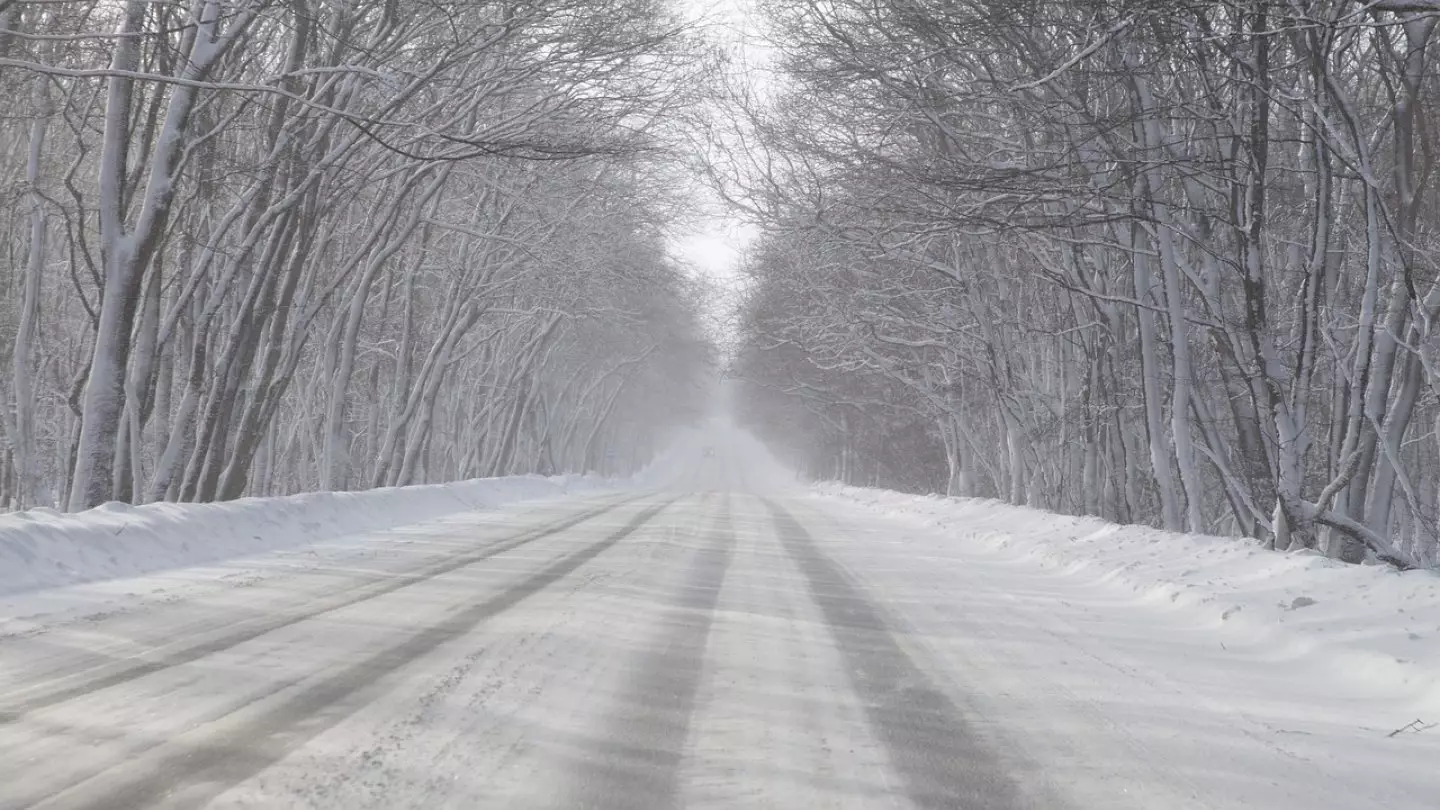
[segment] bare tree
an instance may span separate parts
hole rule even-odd
[[[1436,146],[1422,110],[1434,91],[1429,48],[1439,9],[1429,3],[1257,0],[1186,4],[1150,2],[910,3],[900,6],[775,0],[767,5],[785,79],[771,104],[739,109],[763,155],[729,177],[731,197],[744,200],[786,260],[766,246],[756,252],[738,369],[755,387],[752,418],[804,456],[843,454],[823,437],[863,425],[879,434],[861,441],[883,447],[908,428],[901,401],[861,395],[877,376],[902,387],[931,418],[924,431],[940,459],[917,488],[954,490],[954,466],[967,459],[977,494],[1172,528],[1253,535],[1283,547],[1317,547],[1349,560],[1367,553],[1401,564],[1435,564],[1440,524],[1435,442],[1407,439],[1413,424],[1431,425],[1437,404],[1428,364],[1437,279],[1430,158]],[[815,420],[811,432],[788,428],[797,419]]]
[[[0,494],[10,505],[92,506],[106,500],[198,500],[582,467],[586,437],[604,459],[614,447],[640,446],[692,411],[709,355],[695,296],[662,248],[674,201],[653,191],[675,157],[672,120],[697,100],[711,68],[705,44],[678,16],[647,0],[531,4],[204,0],[192,4],[17,2],[0,7],[0,86],[23,107],[0,122],[0,200],[7,245],[0,276],[8,298],[0,334],[6,360]],[[661,389],[683,393],[672,408],[642,407]]]

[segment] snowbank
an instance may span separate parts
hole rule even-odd
[[[1347,696],[1404,702],[1433,722],[1440,720],[1440,575],[1431,571],[1400,572],[1385,566],[1351,566],[1311,553],[1276,552],[1244,539],[1170,533],[1147,527],[1117,525],[1096,518],[1063,516],[990,500],[919,496],[826,483],[814,485],[821,498],[838,499],[943,531],[938,541],[990,558],[1023,562],[1086,587],[1098,588],[1146,609],[1181,612],[1196,626],[1217,632],[1233,644],[1260,651],[1272,662],[1305,658],[1318,677],[1339,679]]]
[[[378,531],[467,511],[479,510],[513,502],[609,487],[614,483],[594,476],[521,476],[353,492],[308,493],[274,498],[248,498],[222,503],[198,504],[155,503],[134,507],[116,502],[71,515],[44,508],[0,515],[0,595],[113,578],[132,576],[337,538],[349,534]]]

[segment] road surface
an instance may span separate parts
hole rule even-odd
[[[803,495],[757,492],[736,460],[723,453],[699,458],[677,487],[665,491],[607,493],[427,523],[319,560],[299,553],[246,563],[221,576],[154,578],[111,611],[9,624],[0,642],[0,808],[614,808],[1025,808],[1434,807],[1433,776],[1385,772],[1380,762],[1325,762],[1333,746],[1308,742],[1334,731],[1280,698],[1264,716],[1225,697],[1269,686],[1181,651],[1145,657],[1150,638],[1097,600],[1083,606],[1019,571],[905,553],[894,524]],[[1360,768],[1384,778],[1355,781]]]

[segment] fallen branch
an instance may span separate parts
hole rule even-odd
[[[1386,737],[1391,738],[1408,731],[1416,734],[1435,727],[1440,723],[1426,723],[1422,720],[1418,719],[1391,732]]]

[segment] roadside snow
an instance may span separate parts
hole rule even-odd
[[[137,507],[113,502],[81,513],[63,513],[45,508],[0,515],[0,596],[105,579],[127,577],[339,538],[349,534],[378,531],[464,512],[493,508],[505,504],[615,486],[615,482],[593,476],[517,476],[442,484],[348,492],[314,493],[203,504],[152,503]]]
[[[939,530],[948,552],[960,551],[993,560],[1022,562],[1082,587],[1098,589],[1134,606],[1179,617],[1199,631],[1217,633],[1234,648],[1294,668],[1296,686],[1391,706],[1398,717],[1419,719],[1421,726],[1440,720],[1440,576],[1431,571],[1400,572],[1385,566],[1349,566],[1312,553],[1276,552],[1242,539],[1171,533],[1143,526],[1124,526],[1089,517],[1062,516],[991,500],[921,496],[825,483],[813,486],[818,496],[861,505],[871,510]],[[924,534],[904,541],[923,545]]]

